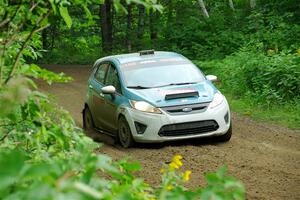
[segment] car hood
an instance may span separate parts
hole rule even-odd
[[[142,89],[127,89],[130,93],[129,95],[133,97],[129,99],[137,100],[141,100],[146,101],[153,105],[157,107],[163,107],[179,105],[185,105],[199,103],[211,102],[215,93],[217,92],[217,90],[210,81],[204,81],[196,84],[182,85],[178,85],[162,87],[158,88]],[[166,95],[172,95],[194,93],[198,91],[199,96],[194,96],[182,95],[187,97],[180,97],[176,98],[172,97],[172,99],[166,99]]]

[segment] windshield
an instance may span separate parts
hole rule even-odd
[[[206,79],[198,68],[191,63],[187,64],[172,65],[156,66],[147,66],[127,67],[123,68],[123,74],[127,87],[137,88],[138,89],[142,89],[156,87],[161,87],[169,85],[174,85],[191,84],[200,82]]]

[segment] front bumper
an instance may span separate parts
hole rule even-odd
[[[224,101],[218,106],[212,109],[208,107],[204,112],[198,113],[189,113],[181,115],[171,115],[166,112],[162,110],[162,114],[157,114],[142,112],[128,107],[123,110],[123,114],[127,120],[129,124],[134,140],[138,142],[160,142],[177,140],[193,138],[197,138],[213,136],[221,135],[225,134],[228,130],[230,126],[230,112],[228,104],[225,98]],[[195,122],[207,121],[207,120],[216,122],[218,126],[216,130],[203,132],[198,134],[198,133],[189,134],[189,132],[186,134],[182,134],[174,136],[164,136],[161,134],[159,134],[162,127],[169,125],[176,124],[182,124],[186,123]],[[138,122],[143,124],[147,126],[147,127],[143,134],[138,134],[134,122]],[[224,118],[228,112],[228,120],[227,124]]]

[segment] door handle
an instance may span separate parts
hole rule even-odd
[[[88,86],[90,87],[88,88],[93,89],[93,86],[91,85]]]

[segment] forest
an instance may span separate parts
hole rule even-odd
[[[39,90],[38,82],[42,80],[51,85],[70,82],[73,78],[63,73],[56,73],[41,67],[46,64],[65,64],[69,65],[82,64],[91,66],[99,58],[109,55],[134,52],[147,49],[177,52],[192,60],[205,74],[215,74],[219,79],[217,86],[227,97],[233,111],[254,120],[275,124],[295,130],[300,130],[300,3],[296,0],[132,0],[0,0],[0,182],[0,199],[143,199],[147,200],[164,199],[246,199],[245,183],[228,174],[226,163],[214,172],[205,173],[205,184],[192,189],[186,186],[194,172],[181,166],[186,164],[183,155],[170,155],[167,161],[161,167],[159,185],[152,186],[136,175],[141,168],[139,163],[128,158],[117,160],[105,154],[97,153],[101,145],[85,135],[75,122],[70,113],[57,104],[51,96]]]

